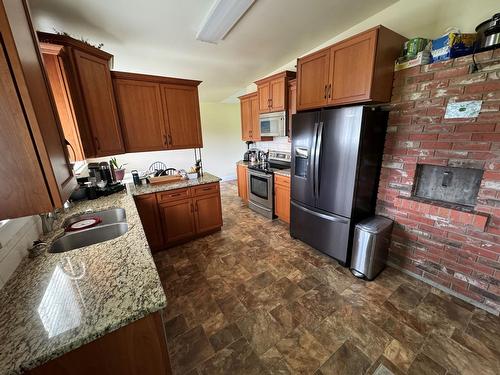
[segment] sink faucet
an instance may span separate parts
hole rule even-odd
[[[53,226],[54,222],[57,217],[55,211],[54,212],[44,213],[39,215],[41,219],[42,227],[42,231],[44,235],[47,234],[53,230]]]

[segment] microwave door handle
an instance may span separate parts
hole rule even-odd
[[[315,149],[315,163],[314,167],[315,181],[315,195],[318,199],[319,195],[320,183],[320,161],[321,157],[322,139],[323,129],[324,123],[320,121],[317,135],[317,139]]]

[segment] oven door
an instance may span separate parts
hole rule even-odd
[[[273,189],[272,184],[273,174],[267,174],[263,173],[253,170],[249,169],[248,177],[249,195],[249,200],[261,206],[268,208],[272,208],[273,196]]]

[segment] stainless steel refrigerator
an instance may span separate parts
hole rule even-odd
[[[374,214],[380,170],[387,124],[388,112],[378,107],[362,106],[354,106],[333,109],[299,113],[293,116],[292,123],[291,209],[290,235],[297,238],[336,259],[343,265],[350,263],[350,251],[355,224],[361,220]]]

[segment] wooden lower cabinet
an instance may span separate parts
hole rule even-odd
[[[46,375],[50,374],[67,375],[83,375],[92,374],[113,375],[117,374],[126,375],[171,375],[171,370],[162,319],[159,311],[147,316],[80,347],[27,372],[31,375]]]
[[[165,203],[160,203],[159,207],[165,246],[183,240],[191,238],[196,234],[196,230],[194,218],[194,209],[192,199],[183,199]]]
[[[152,251],[157,251],[163,248],[163,237],[161,227],[161,223],[156,194],[149,194],[134,197],[135,203],[150,247]]]
[[[195,208],[195,219],[196,229],[197,233],[202,233],[209,232],[215,230],[221,226],[222,220],[222,216],[220,195],[218,194],[213,194],[197,197],[193,199],[194,204]]]
[[[288,176],[274,175],[275,205],[275,212],[276,216],[285,222],[290,224],[290,177]]]
[[[238,164],[237,167],[237,179],[238,191],[238,195],[243,201],[248,202],[248,166],[243,164]]]
[[[203,235],[220,230],[223,224],[219,183],[215,183],[148,194],[135,197],[135,202],[150,248],[154,252],[177,245]]]

